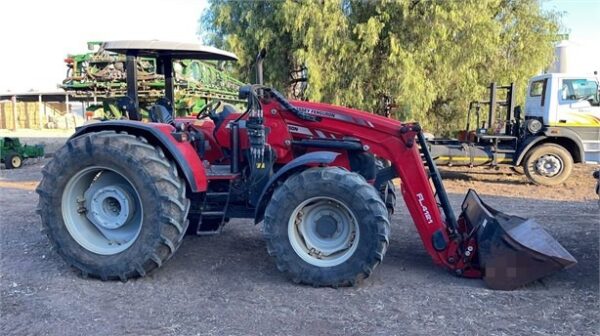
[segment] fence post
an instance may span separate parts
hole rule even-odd
[[[25,128],[32,128],[31,126],[31,122],[29,112],[29,104],[28,102],[24,102],[24,111],[23,111],[25,115]]]
[[[11,98],[12,106],[12,117],[13,125],[12,130],[16,130],[17,128],[17,114],[16,107],[17,109],[16,102],[16,96],[12,96]]]
[[[42,111],[43,109],[42,94],[38,95],[38,120],[39,124],[38,125],[39,127],[37,128],[42,129],[43,127],[43,120]]]
[[[7,118],[5,108],[5,103],[1,102],[0,103],[0,114],[1,118],[0,123],[0,129],[8,128],[7,123]]]

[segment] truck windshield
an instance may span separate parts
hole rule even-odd
[[[562,100],[573,101],[587,100],[593,105],[598,105],[599,100],[598,93],[598,84],[596,81],[584,79],[564,79],[562,82],[561,96]]]

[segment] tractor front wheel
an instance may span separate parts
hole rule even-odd
[[[43,178],[37,190],[40,196],[39,210],[45,232],[58,253],[72,266],[80,271],[82,275],[99,278],[103,280],[118,279],[124,281],[129,278],[142,276],[160,266],[174,254],[181,242],[188,224],[186,219],[189,208],[189,201],[185,195],[185,182],[179,177],[175,164],[166,157],[161,149],[150,144],[146,139],[129,134],[105,131],[83,135],[71,140],[56,153],[55,158],[43,169]]]
[[[377,190],[367,183],[360,175],[338,168],[311,168],[286,180],[274,193],[265,213],[264,227],[269,255],[275,257],[278,269],[288,275],[294,282],[318,286],[341,286],[352,285],[369,276],[373,270],[382,260],[387,248],[390,229],[387,209]]]

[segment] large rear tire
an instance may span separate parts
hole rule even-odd
[[[532,149],[525,159],[524,166],[525,173],[529,180],[536,184],[552,186],[563,183],[570,175],[573,167],[573,159],[568,151],[562,146],[556,144],[546,143]]]
[[[117,279],[124,281],[129,278],[142,276],[159,267],[172,256],[180,245],[188,224],[186,218],[189,208],[189,201],[185,195],[185,183],[178,175],[176,166],[166,157],[161,149],[148,143],[146,139],[129,134],[104,131],[82,135],[71,140],[56,153],[53,160],[43,169],[43,178],[37,190],[40,196],[39,209],[44,229],[51,243],[68,264],[80,271],[82,275],[108,280]]]
[[[382,261],[389,243],[390,226],[386,207],[377,190],[367,183],[360,175],[337,168],[311,168],[286,180],[274,193],[265,211],[264,228],[268,251],[275,259],[279,270],[287,274],[294,282],[317,286],[341,286],[352,285],[369,276],[377,265]]]

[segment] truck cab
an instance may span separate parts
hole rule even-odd
[[[526,125],[536,124],[542,126],[537,133],[535,127],[528,127],[527,132],[529,137],[550,133],[560,137],[569,138],[575,143],[569,147],[578,146],[579,151],[583,151],[582,157],[576,153],[572,153],[575,162],[600,163],[600,96],[598,75],[580,75],[565,73],[550,73],[533,77],[529,83],[525,107],[525,117]],[[577,148],[566,148],[571,152]]]

